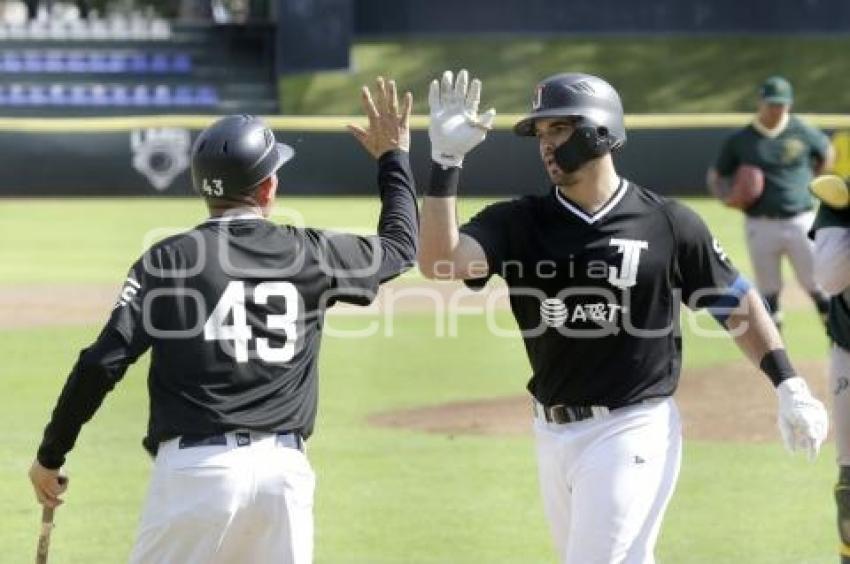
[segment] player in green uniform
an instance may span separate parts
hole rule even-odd
[[[747,243],[757,285],[765,300],[777,325],[781,326],[779,296],[782,288],[781,265],[782,255],[788,255],[799,282],[812,298],[821,316],[825,318],[829,301],[815,281],[812,243],[807,236],[814,219],[813,200],[807,188],[814,175],[830,168],[834,154],[828,136],[790,113],[793,96],[791,84],[782,77],[775,76],[767,79],[761,87],[757,114],[750,124],[731,135],[725,142],[709,177],[711,182],[728,181],[740,165],[752,165],[761,169],[764,176],[764,189],[760,197],[745,210]]]
[[[835,496],[838,512],[838,524],[841,543],[841,564],[850,564],[850,208],[836,209],[821,203],[812,232],[815,242],[815,279],[830,297],[827,330],[833,344],[830,365],[830,381],[833,398],[833,411],[839,478],[835,490]]]

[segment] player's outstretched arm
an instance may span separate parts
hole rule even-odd
[[[412,95],[409,91],[405,93],[401,106],[399,106],[396,82],[391,79],[387,80],[382,77],[377,77],[375,84],[375,97],[366,85],[361,88],[361,101],[364,112],[368,120],[368,126],[364,128],[355,124],[349,124],[348,129],[374,158],[378,159],[387,152],[398,150],[408,153],[410,149],[409,119],[412,106]]]
[[[481,81],[475,78],[470,82],[467,70],[461,70],[455,79],[451,71],[445,71],[440,80],[432,80],[429,92],[430,121],[429,134],[433,164],[430,182],[425,194],[421,219],[418,262],[423,276],[436,279],[465,279],[483,277],[482,266],[486,269],[487,258],[482,247],[474,238],[459,232],[456,208],[456,200],[460,171],[465,155],[483,141],[494,120],[495,110],[491,109],[479,117],[478,110],[481,92]]]
[[[827,433],[828,420],[827,413],[822,403],[813,397],[804,379],[797,375],[788,358],[780,335],[756,290],[751,288],[742,298],[738,305],[724,322],[738,346],[754,364],[760,368],[773,382],[778,398],[778,424],[785,446],[792,452],[801,450],[807,453],[810,459],[814,459]]]
[[[409,122],[412,105],[412,96],[410,92],[406,92],[400,105],[395,81],[377,77],[373,94],[365,85],[361,91],[362,105],[368,121],[367,128],[349,124],[348,129],[378,162],[378,182],[382,206],[377,229],[381,250],[378,278],[382,281],[389,280],[413,266],[416,255],[418,239],[418,212],[414,182],[409,162],[410,137]]]
[[[757,291],[735,269],[719,242],[713,237],[702,219],[686,206],[672,202],[664,209],[669,215],[678,250],[677,259],[677,276],[681,285],[683,301],[691,308],[706,308],[730,332],[738,346],[752,362],[764,372],[775,386],[779,402],[778,411],[778,424],[786,445],[791,451],[804,450],[814,457],[826,435],[827,417],[823,404],[812,396],[804,379],[799,377],[789,361],[781,337]]]

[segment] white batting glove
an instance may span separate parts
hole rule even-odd
[[[826,410],[822,403],[811,395],[810,391],[804,379],[800,377],[792,377],[782,382],[776,389],[779,402],[778,411],[778,425],[786,447],[791,453],[801,450],[807,453],[809,460],[814,460],[818,453],[821,444],[826,438],[828,426],[828,418]]]
[[[496,112],[492,107],[484,115],[478,116],[481,90],[481,80],[473,79],[470,85],[467,70],[461,70],[453,82],[453,72],[447,70],[443,74],[441,80],[433,80],[430,85],[429,96],[430,117],[429,134],[432,150],[432,159],[444,167],[460,167],[466,154],[485,139],[487,131],[492,127]]]

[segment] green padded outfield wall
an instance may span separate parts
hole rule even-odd
[[[197,133],[215,118],[210,116],[152,116],[119,118],[49,119],[17,118],[0,119],[0,196],[192,196],[189,168],[190,147]],[[636,115],[627,117],[628,143],[616,159],[619,171],[628,178],[665,195],[704,195],[705,170],[712,162],[723,139],[736,128],[748,122],[752,117],[744,114],[721,114],[713,115]],[[269,117],[268,121],[280,140],[294,146],[297,157],[281,170],[281,195],[374,195],[376,174],[373,161],[344,128],[351,118],[317,117]],[[534,139],[514,137],[509,128],[518,116],[500,116],[488,139],[466,159],[462,181],[463,195],[506,196],[545,191],[546,179]],[[838,152],[837,173],[850,176],[850,116],[819,115],[803,117],[831,133]],[[413,166],[418,184],[427,182],[430,160],[426,116],[415,116],[413,120]]]

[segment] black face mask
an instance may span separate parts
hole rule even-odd
[[[598,158],[610,152],[610,141],[607,135],[607,129],[600,127],[584,126],[576,128],[567,141],[558,146],[554,151],[554,159],[560,169],[567,173],[575,172],[588,161]]]

